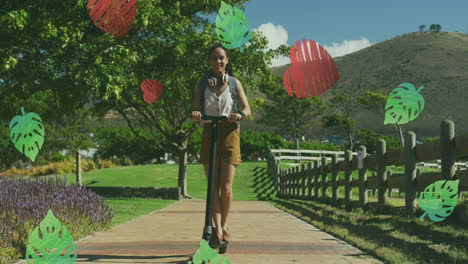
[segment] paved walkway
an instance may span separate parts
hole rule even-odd
[[[309,263],[350,263],[363,264],[380,262],[370,258],[363,258],[362,252],[300,220],[274,207],[266,202],[256,201],[234,201],[228,223],[231,233],[232,241],[225,256],[232,264],[251,263],[256,264]],[[108,264],[119,263],[186,263],[189,258],[198,248],[201,238],[204,221],[205,200],[184,200],[130,222],[117,226],[105,232],[98,233],[93,236],[77,242],[78,252],[78,259],[75,263],[104,263]]]

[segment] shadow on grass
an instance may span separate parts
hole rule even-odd
[[[267,173],[267,168],[255,167],[253,170],[253,176],[254,178],[253,183],[251,187],[255,188],[254,190],[257,199],[263,201],[270,200],[275,197],[276,194],[274,185],[272,180],[268,174]]]
[[[303,216],[309,217],[312,223],[320,224],[324,226],[324,231],[329,232],[351,243],[356,244],[352,236],[366,241],[367,247],[363,249],[372,252],[373,249],[388,248],[400,252],[409,258],[413,258],[406,260],[422,263],[467,263],[468,259],[462,259],[454,257],[444,252],[439,252],[431,247],[434,243],[441,244],[440,246],[451,250],[458,247],[458,249],[463,248],[466,243],[466,238],[455,236],[441,232],[434,231],[429,227],[421,225],[406,218],[395,216],[386,216],[383,220],[382,216],[372,216],[360,214],[356,216],[339,209],[335,209],[323,204],[294,200],[272,199],[273,203],[299,213]],[[344,238],[337,229],[345,229],[348,234]],[[390,256],[377,256],[388,261],[395,260]],[[419,239],[432,241],[430,243],[410,241]],[[393,231],[398,234],[398,238],[392,235]],[[383,228],[386,224],[390,229]]]

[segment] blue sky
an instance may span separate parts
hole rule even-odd
[[[252,28],[261,30],[272,42],[291,45],[303,38],[315,40],[324,46],[334,56],[343,55],[402,34],[419,30],[419,25],[426,25],[427,30],[431,24],[440,24],[443,31],[457,31],[468,34],[468,2],[460,0],[425,0],[324,0],[320,1],[310,0],[291,0],[287,1],[273,0],[253,0],[245,4],[245,12],[250,22]]]

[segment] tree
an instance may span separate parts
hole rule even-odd
[[[349,117],[346,116],[342,114],[336,113],[334,113],[323,117],[322,121],[325,128],[335,127],[340,129],[344,129],[346,132],[348,136],[349,148],[353,150],[353,141],[352,132],[355,126],[355,121]]]
[[[437,24],[435,26],[435,31],[439,32],[441,29],[441,25]]]
[[[376,114],[383,120],[385,119],[385,108],[386,102],[389,96],[380,92],[376,92],[365,90],[363,95],[358,97],[357,101],[360,106]],[[401,146],[404,146],[404,134],[405,130],[400,124],[395,124],[390,126],[397,127],[400,136]]]
[[[435,24],[431,24],[429,29],[431,30],[429,31],[434,31],[436,27],[436,25]]]
[[[424,30],[426,26],[427,25],[421,25],[419,26],[419,30],[420,32],[424,31]]]
[[[340,92],[330,99],[329,103],[329,107],[334,110],[329,114],[322,119],[324,127],[336,127],[340,129],[344,129],[347,135],[350,149],[353,149],[353,141],[352,132],[355,126],[355,121],[351,117],[351,113],[353,105],[352,99],[347,93]]]
[[[357,101],[359,106],[363,107],[365,109],[377,114],[383,120],[385,117],[385,106],[388,96],[381,92],[375,92],[367,90],[365,90],[362,96],[357,97]]]
[[[18,113],[21,106],[25,107],[26,111],[40,114],[46,129],[46,139],[38,157],[45,156],[55,147],[48,144],[50,124],[61,120],[64,114],[70,114],[84,105],[89,99],[86,95],[87,91],[83,87],[83,81],[72,74],[74,68],[86,69],[86,63],[80,63],[80,59],[85,59],[78,48],[83,45],[80,41],[81,37],[93,26],[86,20],[85,1],[78,2],[44,1],[33,1],[28,0],[19,2],[9,2],[5,4],[0,12],[0,76],[0,120],[9,120]],[[2,135],[7,133],[9,124],[4,122],[0,128]],[[1,149],[0,153],[7,153],[12,147],[10,139],[7,147]],[[14,160],[6,159],[4,166],[7,167],[13,164]],[[16,161],[23,158],[16,156]],[[87,58],[88,62],[93,58]],[[11,158],[15,156],[7,155]],[[5,159],[1,159],[3,164]]]
[[[89,109],[83,108],[78,110],[72,115],[66,115],[63,120],[55,125],[55,128],[48,129],[55,139],[54,142],[57,145],[61,145],[71,153],[74,154],[76,163],[76,182],[82,187],[81,164],[81,155],[80,150],[87,149],[95,146],[94,142],[91,139],[90,134],[91,114]]]
[[[267,99],[261,107],[261,117],[258,122],[264,124],[274,127],[279,134],[288,135],[296,142],[296,149],[299,149],[299,141],[300,135],[317,124],[314,121],[326,107],[322,100],[318,97],[302,98],[290,97],[285,90],[277,82],[265,86],[261,89],[267,94]]]

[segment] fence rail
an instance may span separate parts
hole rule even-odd
[[[270,153],[272,153],[274,160],[297,160],[301,161],[304,160],[308,161],[313,160],[321,160],[324,155],[326,160],[331,160],[331,155],[338,155],[338,160],[345,160],[339,156],[346,154],[344,151],[338,151],[316,150],[301,150],[281,149],[270,149]],[[286,155],[282,155],[282,153],[293,153],[297,154],[296,156]],[[353,152],[352,155],[356,156],[358,152]],[[288,163],[294,165],[298,165],[298,163]],[[317,156],[308,156],[310,155],[319,155]]]
[[[323,155],[307,165],[303,164],[283,170],[279,168],[280,160],[284,157],[288,159],[292,156],[281,156],[281,153],[297,153],[297,150],[272,150],[268,158],[268,170],[273,179],[279,196],[283,198],[310,199],[330,198],[334,202],[338,202],[340,195],[338,187],[344,186],[344,201],[347,209],[352,208],[352,187],[359,187],[359,207],[366,207],[368,203],[368,190],[378,190],[378,204],[385,204],[386,196],[391,194],[392,189],[396,188],[405,193],[405,207],[408,212],[415,212],[417,193],[423,191],[426,186],[438,180],[448,180],[459,179],[459,192],[468,191],[468,170],[462,170],[466,168],[466,163],[455,163],[455,158],[468,155],[468,134],[455,137],[454,123],[450,120],[446,120],[440,123],[440,140],[425,143],[416,146],[416,134],[410,131],[405,133],[405,148],[386,152],[386,142],[380,138],[377,145],[377,152],[372,155],[367,155],[365,146],[360,146],[361,161],[358,161],[357,153],[353,153],[349,150],[342,152],[326,153],[333,156],[327,160],[323,151],[308,151],[306,152]],[[436,160],[440,158],[440,172],[422,172],[417,167],[418,163]],[[405,172],[400,174],[391,174],[386,166],[405,166]],[[367,177],[367,169],[376,169],[376,176]],[[352,173],[356,169],[359,173],[359,178],[352,180]],[[338,180],[339,171],[344,171],[344,179]],[[332,197],[328,197],[327,190],[331,188]],[[344,155],[341,161],[338,155]],[[457,171],[455,165],[459,166]]]

